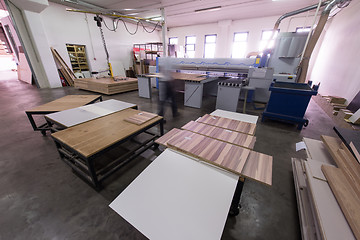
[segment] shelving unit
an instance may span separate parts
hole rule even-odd
[[[89,68],[87,60],[86,53],[85,45],[66,44],[67,49],[70,59],[73,71],[76,72],[89,71]]]

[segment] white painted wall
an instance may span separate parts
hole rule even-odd
[[[314,53],[314,63],[312,71],[308,75],[308,79],[312,80],[316,83],[321,83],[319,91],[322,95],[334,95],[344,97],[350,102],[360,90],[360,71],[358,59],[358,55],[360,52],[360,33],[359,29],[360,23],[360,1],[352,1],[349,6],[345,8],[327,23],[326,30],[321,43],[317,57]]]
[[[66,48],[66,43],[86,45],[88,59],[91,71],[97,71],[107,69],[106,55],[103,46],[99,29],[93,19],[95,15],[81,13],[67,12],[65,6],[50,2],[48,7],[40,14],[42,18],[49,45],[55,48],[70,67],[70,60]],[[157,31],[153,33],[146,33],[140,25],[136,35],[131,35],[126,31],[122,22],[119,22],[119,26],[117,32],[111,32],[103,26],[104,35],[110,56],[110,62],[121,62],[124,68],[128,69],[132,64],[132,48],[134,43],[161,42],[160,38],[161,32]],[[126,23],[132,33],[136,28],[135,24]],[[105,21],[111,29],[112,23],[110,19],[105,17]],[[146,29],[150,30],[150,26]]]
[[[221,21],[218,23],[205,24],[181,27],[170,28],[168,34],[168,38],[173,37],[178,37],[178,42],[180,46],[185,46],[185,36],[197,36],[195,58],[202,58],[204,54],[204,35],[217,34],[217,44],[215,57],[223,58],[227,58],[231,57],[233,37],[235,32],[249,32],[248,45],[247,52],[258,51],[262,32],[264,30],[272,30],[276,21],[280,16],[268,17],[228,21]],[[313,21],[313,15],[307,16],[307,14],[302,14],[283,20],[280,26],[280,32],[292,32],[296,30],[296,27],[309,26]]]

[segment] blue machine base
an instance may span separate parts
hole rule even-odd
[[[265,118],[287,122],[298,124],[297,130],[301,130],[304,125],[307,126],[308,124],[308,120],[304,118],[299,118],[287,115],[272,113],[264,111],[262,115],[262,122],[263,122]]]

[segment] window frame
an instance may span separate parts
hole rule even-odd
[[[214,44],[215,46],[214,56],[210,58],[215,58],[216,45],[217,39],[217,34],[206,34],[204,37],[204,49],[203,58],[207,58],[205,57],[206,55],[206,45],[209,44]],[[208,36],[215,36],[215,41],[214,43],[210,42],[212,43],[208,43],[207,44],[206,39]]]
[[[231,58],[235,58],[233,57],[234,49],[234,44],[237,43],[243,43],[245,42],[246,44],[247,45],[248,41],[249,35],[249,31],[245,31],[241,32],[234,32],[233,37],[233,43],[232,47]],[[239,41],[235,41],[236,34],[244,34],[242,33],[246,33],[246,41]],[[246,57],[246,56],[247,55],[243,56]],[[247,47],[246,45],[246,47],[247,49]],[[246,49],[245,50],[246,53]]]
[[[169,37],[169,39],[168,44],[171,45],[172,45],[171,40],[172,39],[176,39],[177,41],[176,45],[178,45],[178,37]]]
[[[185,36],[185,53],[188,53],[187,47],[188,45],[192,45],[194,46],[194,50],[189,50],[192,52],[194,52],[194,56],[195,58],[196,46],[196,35],[192,35],[188,36]],[[187,43],[187,39],[190,37],[195,37],[195,43],[189,44]]]

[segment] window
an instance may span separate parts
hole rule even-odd
[[[177,45],[178,43],[178,38],[176,37],[173,37],[169,38],[169,44],[172,45]]]
[[[238,33],[234,33],[233,47],[232,50],[232,58],[244,58],[246,53],[247,42],[248,38],[248,32],[242,32]]]
[[[296,32],[310,32],[311,31],[311,27],[297,27],[296,30]]]
[[[215,35],[205,35],[205,45],[204,54],[204,58],[213,58],[215,57],[216,39],[217,35],[213,34]]]
[[[273,30],[263,30],[262,33],[260,44],[259,51],[262,51],[266,49],[266,48],[270,48],[274,47],[275,40],[278,34],[279,30],[276,31],[274,35],[272,40],[271,40],[269,44],[268,43],[268,41],[270,38],[272,34]],[[269,45],[267,46],[266,46],[267,44]]]
[[[194,58],[195,56],[195,49],[196,37],[194,36],[186,36],[185,50],[186,56],[190,58]]]

